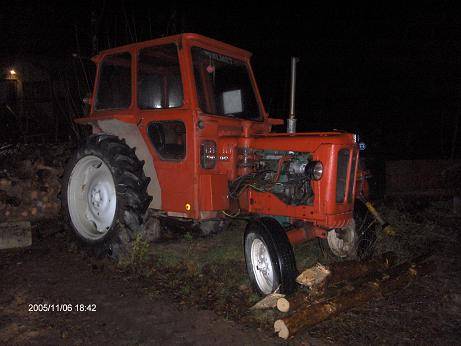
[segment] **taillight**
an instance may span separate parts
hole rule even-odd
[[[200,150],[200,159],[202,168],[207,169],[211,169],[215,167],[217,158],[217,147],[215,142],[210,140],[206,140],[201,143]]]

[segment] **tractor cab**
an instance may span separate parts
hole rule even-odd
[[[142,160],[151,163],[145,174],[152,179],[148,189],[153,198],[150,206],[176,216],[206,219],[215,211],[229,209],[229,202],[226,193],[228,178],[236,178],[235,170],[222,170],[219,160],[227,166],[231,157],[225,153],[218,155],[216,144],[224,129],[230,135],[241,136],[244,128],[248,131],[266,132],[271,128],[260,99],[249,63],[250,53],[223,43],[194,34],[184,34],[121,47],[103,52],[93,59],[97,64],[97,75],[89,117],[78,119],[78,123],[91,123],[94,133],[110,133],[123,138],[128,142],[144,142]],[[134,126],[133,131],[120,129]]]

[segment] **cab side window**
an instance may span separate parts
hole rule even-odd
[[[148,127],[148,134],[152,143],[162,159],[165,160],[171,160],[178,161],[185,158],[186,150],[186,131],[184,123],[180,121],[159,121],[150,123]]]
[[[123,109],[129,108],[131,101],[131,55],[128,53],[121,53],[108,56],[105,58],[101,65],[99,75],[99,81],[95,107],[98,110]]]
[[[138,61],[138,101],[138,107],[142,109],[159,109],[180,107],[183,102],[183,94],[177,48],[173,43],[168,45],[151,47],[140,50]]]

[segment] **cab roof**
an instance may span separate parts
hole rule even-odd
[[[100,53],[91,59],[96,62],[99,61],[101,57],[106,55],[151,46],[172,43],[176,43],[180,45],[187,43],[191,45],[197,43],[225,51],[237,56],[247,59],[251,57],[252,53],[248,51],[211,38],[194,33],[185,33],[181,34],[175,35],[129,44],[101,51]]]

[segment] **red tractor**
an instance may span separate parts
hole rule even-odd
[[[92,59],[98,65],[93,96],[89,100],[91,107],[89,116],[76,120],[80,124],[91,124],[93,133],[79,149],[69,164],[66,176],[63,201],[70,225],[83,242],[111,252],[115,257],[125,250],[137,233],[147,232],[156,227],[153,217],[194,224],[208,231],[222,227],[228,217],[237,216],[248,218],[244,239],[244,251],[249,278],[257,292],[265,295],[275,291],[289,293],[295,289],[296,266],[292,245],[319,237],[334,255],[342,257],[355,256],[358,237],[353,216],[356,191],[359,150],[355,135],[338,131],[295,133],[294,106],[289,117],[287,133],[271,133],[272,126],[284,124],[282,120],[270,118],[264,108],[250,64],[250,52],[195,34],[182,34],[105,50]],[[292,87],[295,83],[295,72],[292,68]],[[294,105],[294,86],[290,103]]]

